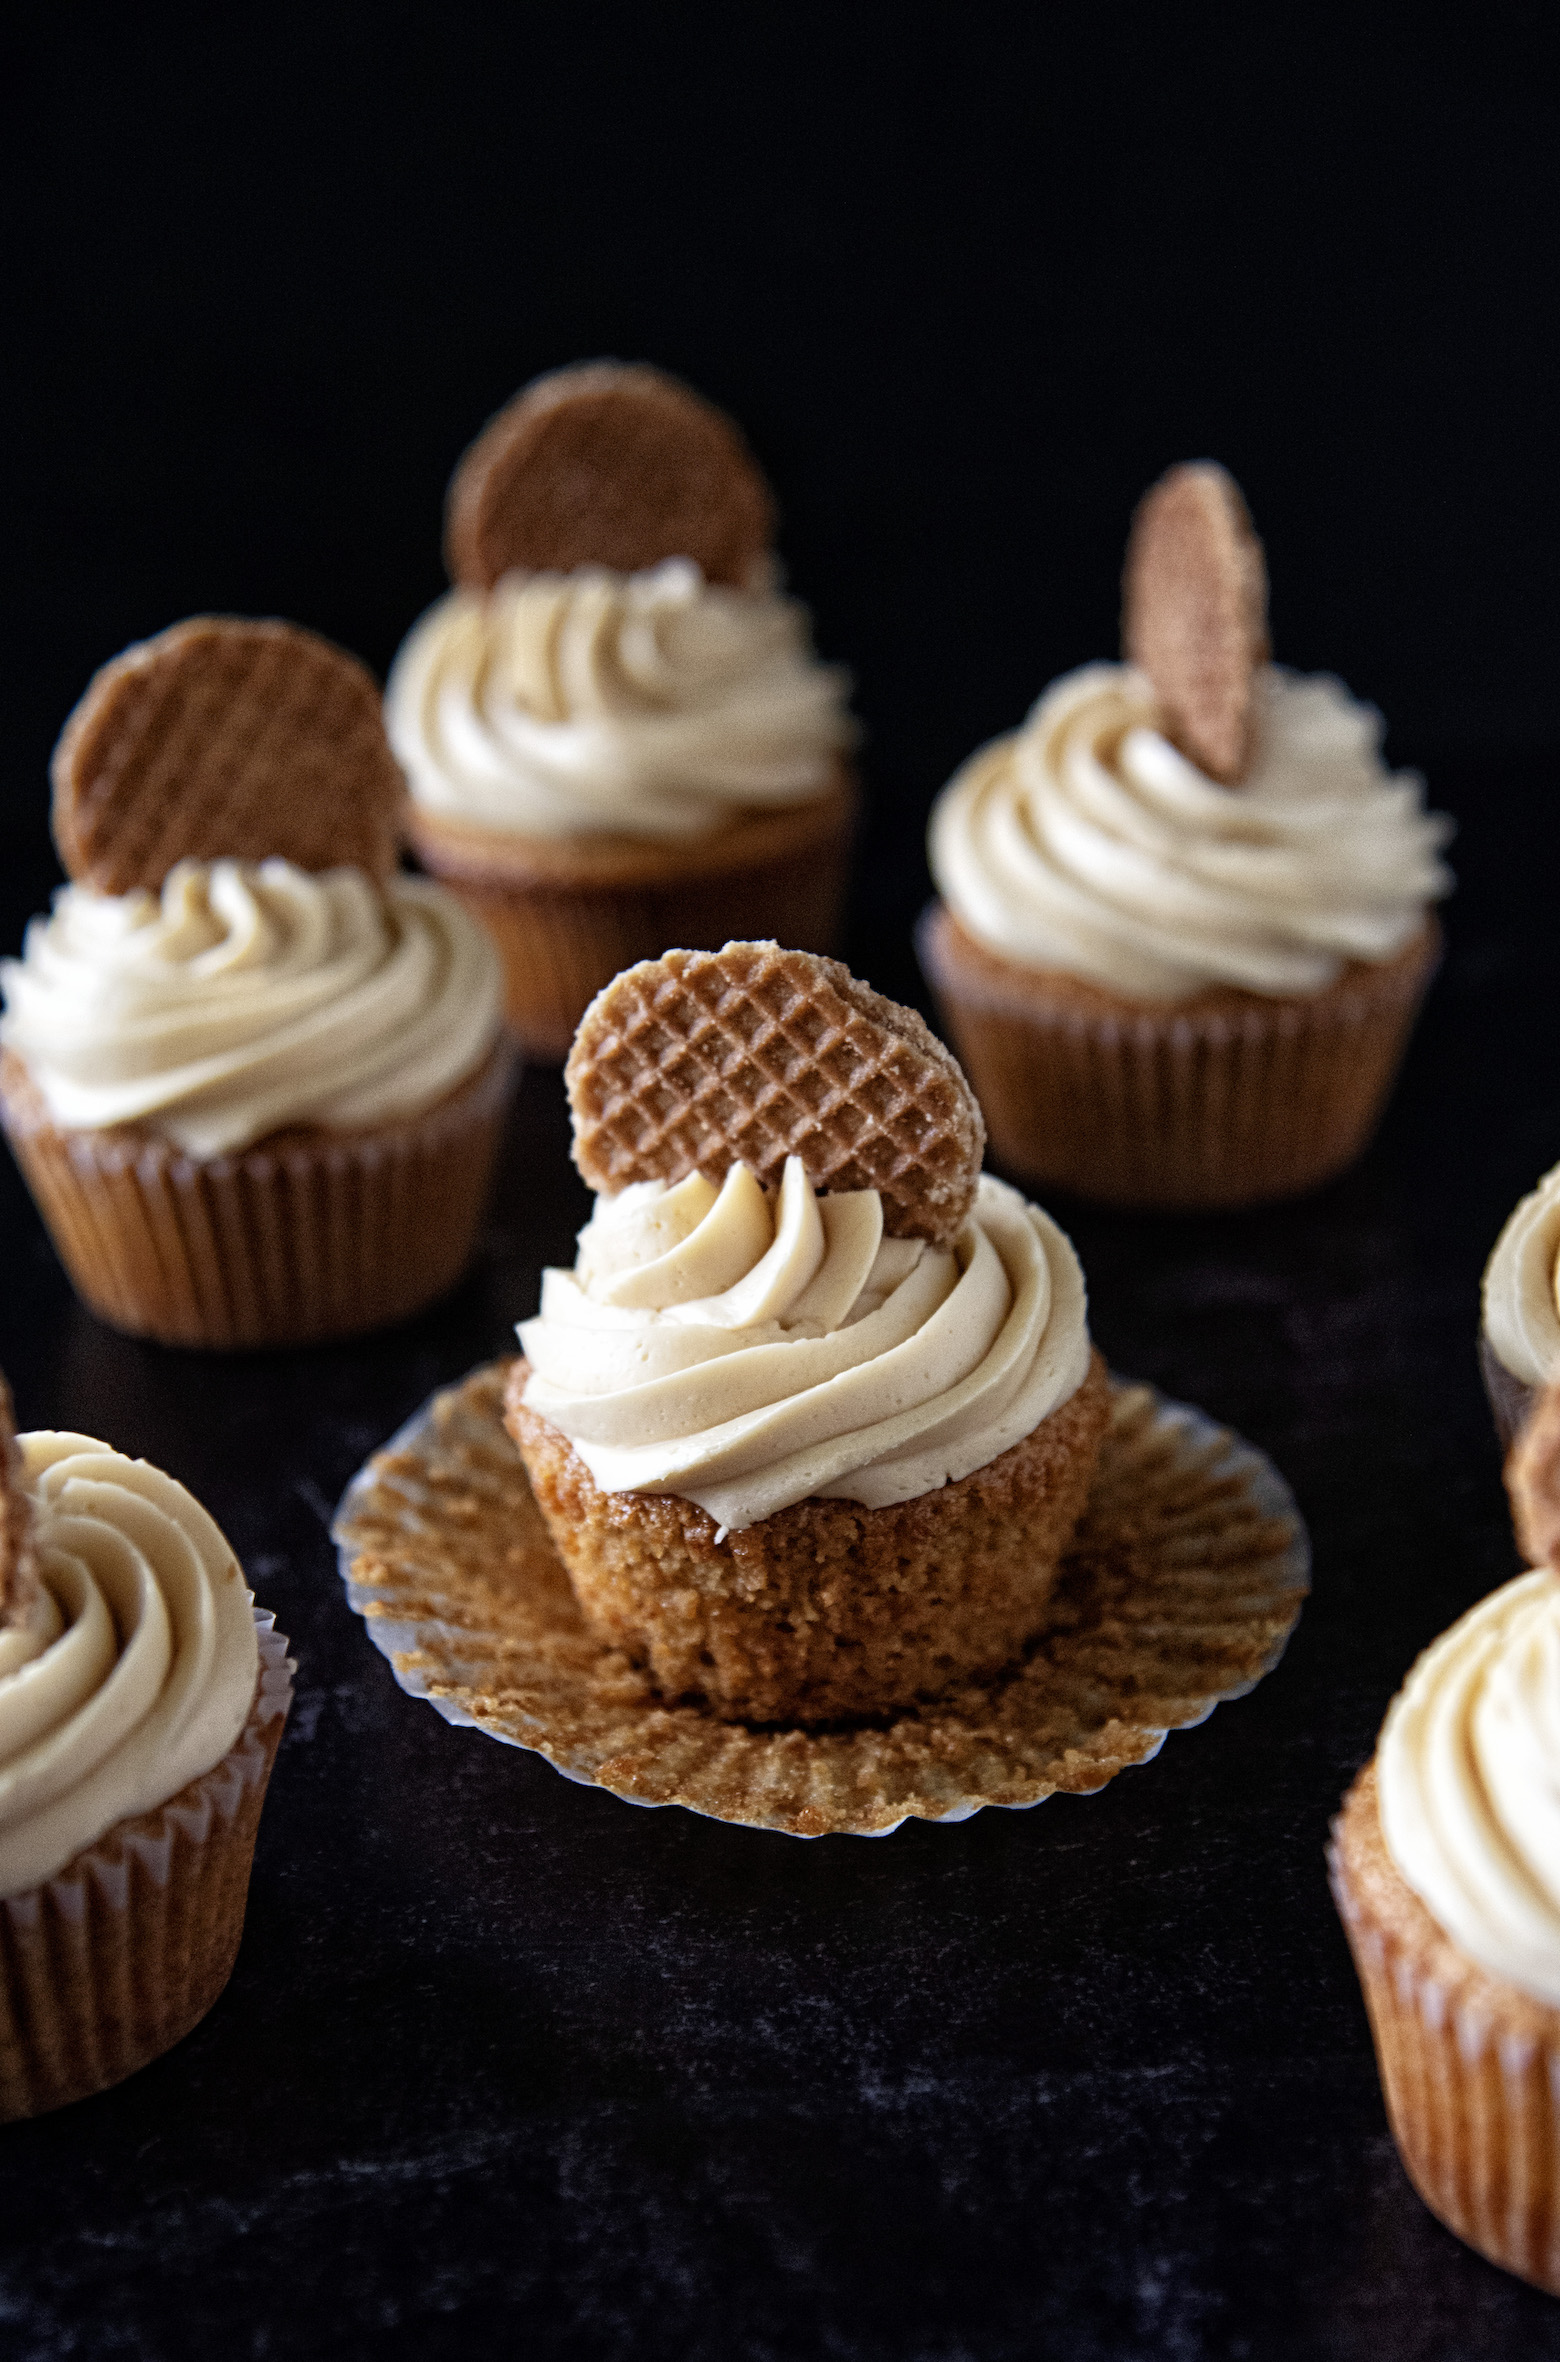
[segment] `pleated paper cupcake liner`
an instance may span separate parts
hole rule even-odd
[[[78,1132],[57,1127],[21,1062],[9,1053],[0,1062],[0,1121],[72,1283],[92,1311],[115,1327],[166,1343],[224,1349],[297,1344],[353,1335],[403,1319],[454,1285],[473,1253],[515,1075],[513,1046],[502,1040],[477,1074],[420,1116],[358,1134],[297,1130],[233,1155],[197,1159],[138,1127]]]
[[[0,2121],[39,2115],[114,2085],[172,2047],[205,2016],[227,1984],[239,1948],[256,1836],[264,1796],[291,1699],[293,1668],[271,1614],[255,1610],[260,1667],[254,1701],[240,1736],[221,1761],[156,1809],[119,1822],[48,1881],[0,1900]]]
[[[1254,995],[1221,995],[1207,1007],[1116,1003],[1069,980],[1020,970],[973,945],[941,904],[933,904],[918,923],[917,948],[949,1035],[983,1107],[994,1155],[1006,1168],[1034,1183],[1108,1203],[1165,1209],[1236,1208],[1299,1194],[1333,1177],[1360,1156],[1379,1119],[1440,950],[1434,921],[1397,959],[1372,968],[1357,966],[1320,994],[1269,1001]]]
[[[840,793],[809,806],[740,823],[726,838],[682,848],[618,848],[593,879],[588,860],[538,846],[528,867],[526,842],[485,841],[414,814],[408,827],[417,857],[484,924],[500,951],[506,975],[506,1017],[529,1059],[545,1063],[563,1061],[588,1002],[624,968],[673,948],[717,949],[729,940],[774,939],[788,946],[830,953],[841,935],[854,809],[854,796]]]
[[[1027,1807],[1056,1792],[1089,1793],[1157,1753],[1168,1731],[1201,1722],[1221,1700],[1244,1694],[1276,1664],[1300,1611],[1309,1566],[1306,1538],[1286,1485],[1259,1452],[1195,1411],[1119,1383],[1088,1509],[1059,1577],[1050,1624],[1011,1669],[902,1714],[823,1729],[726,1723],[690,1704],[666,1705],[641,1669],[588,1632],[500,1414],[505,1365],[490,1365],[436,1397],[359,1474],[343,1498],[334,1530],[349,1599],[404,1690],[429,1701],[446,1720],[542,1755],[566,1776],[643,1805],[678,1805],[723,1821],[799,1835],[885,1835],[907,1820],[962,1821],[984,1806]]]
[[[1495,2264],[1560,2295],[1560,2014],[1481,1969],[1453,1946],[1396,1871],[1380,1835],[1375,1772],[1371,1765],[1351,1789],[1329,1850],[1329,1875],[1366,2000],[1389,2120],[1406,2171],[1422,2199],[1449,2228]]]

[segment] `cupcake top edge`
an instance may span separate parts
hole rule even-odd
[[[1560,1167],[1557,1163],[1516,1206],[1501,1229],[1484,1270],[1481,1287],[1483,1332],[1498,1362],[1525,1387],[1541,1386],[1560,1369]]]
[[[382,880],[394,870],[404,783],[385,734],[378,687],[365,665],[317,634],[279,620],[197,615],[124,650],[97,671],[63,728],[51,762],[54,836],[70,877],[105,895],[158,887],[179,859],[283,857],[308,870],[350,864]]]
[[[235,1555],[210,1515],[170,1475],[86,1436],[41,1430],[18,1439],[35,1523],[38,1580],[27,1611],[0,1631],[0,1895],[21,1892],[52,1876],[117,1822],[153,1809],[217,1763],[237,1741],[255,1697],[259,1659],[252,1602]]]
[[[1546,1568],[1520,1575],[1471,1609],[1423,1652],[1390,1708],[1376,1750],[1382,1836],[1396,1868],[1445,1932],[1472,1960],[1550,2006],[1560,2007],[1560,1581]]]

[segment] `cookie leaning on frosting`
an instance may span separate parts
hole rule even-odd
[[[1028,1178],[1114,1203],[1201,1208],[1254,1203],[1311,1188],[1352,1162],[1373,1130],[1439,949],[1431,905],[1450,885],[1437,856],[1448,826],[1423,812],[1419,782],[1387,773],[1379,757],[1380,720],[1328,676],[1298,677],[1268,663],[1265,563],[1237,487],[1220,467],[1175,467],[1144,499],[1133,522],[1124,581],[1124,664],[1087,666],[1051,685],[1021,731],[979,751],[941,794],[932,817],[928,850],[939,896],[919,928],[920,956],[985,1110],[997,1157]]]
[[[257,1824],[291,1694],[285,1642],[251,1600],[235,1557],[212,1519],[172,1477],[84,1436],[46,1432],[15,1437],[3,1379],[0,1386],[0,2119],[30,2116],[108,2087],[172,2046],[206,2013],[228,1982],[241,1935]]]
[[[450,894],[395,872],[397,818],[404,794],[369,673],[344,652],[288,623],[197,617],[127,650],[98,673],[65,727],[53,763],[55,838],[72,880],[0,973],[0,1119],[78,1293],[105,1320],[167,1342],[228,1347],[349,1335],[405,1316],[452,1284],[471,1253],[513,1076],[497,961],[485,936]]]
[[[1560,1575],[1560,1388],[1541,1393],[1507,1463],[1516,1540],[1532,1566],[1467,1613],[1420,1656],[1388,1712],[1374,1757],[1347,1795],[1328,1854],[1332,1885],[1364,1990],[1391,2127],[1413,2184],[1440,2219],[1493,2262],[1560,2295]]]
[[[559,370],[524,389],[486,428],[456,469],[447,504],[446,556],[454,588],[416,624],[394,662],[386,694],[387,726],[412,788],[406,827],[420,861],[456,889],[490,929],[505,958],[508,1017],[530,1055],[561,1060],[587,1003],[619,970],[673,942],[713,947],[733,935],[775,933],[826,951],[838,930],[854,804],[845,677],[812,655],[805,611],[775,587],[773,498],[736,426],[717,409],[659,370],[604,362]]]
[[[979,1169],[985,1131],[961,1069],[916,1015],[872,993],[836,963],[767,943],[731,943],[715,955],[677,950],[625,972],[587,1010],[566,1068],[579,1167],[600,1193],[573,1272],[549,1271],[506,1396],[506,1419],[588,1623],[648,1666],[666,1696],[699,1696],[726,1719],[808,1722],[889,1711],[1012,1661],[1042,1625],[1059,1562],[1082,1510],[1109,1411],[1104,1367],[1089,1342],[1082,1275],[1069,1243],[1045,1215]]]

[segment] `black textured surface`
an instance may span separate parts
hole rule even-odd
[[[619,1804],[404,1698],[344,1603],[324,1525],[353,1468],[433,1388],[499,1348],[583,1214],[556,1075],[526,1078],[482,1267],[446,1307],[365,1347],[211,1361],[118,1339],[72,1303],[8,1162],[0,1173],[7,1264],[0,1342],[25,1424],[73,1423],[169,1466],[214,1508],[296,1647],[300,1689],[262,1826],[248,1929],[233,1985],[191,2039],[121,2090],[0,2137],[0,2314],[7,2356],[452,2355],[505,2331],[538,2356],[908,2362],[1344,2356],[1391,2362],[1550,2356],[1560,2338],[1556,2308],[1470,2255],[1419,2206],[1386,2132],[1361,2003],[1322,1873],[1326,1822],[1415,1649],[1515,1566],[1474,1354],[1477,1275],[1496,1226],[1560,1143],[1560,1053],[1523,1013],[1552,1006],[1555,966],[1546,891],[1560,847],[1540,775],[1460,773],[1437,784],[1464,811],[1527,808],[1533,860],[1517,877],[1487,819],[1465,828],[1450,951],[1383,1138],[1358,1172],[1307,1204],[1240,1218],[1149,1221],[1062,1207],[1088,1267],[1095,1331],[1114,1362],[1229,1420],[1274,1455],[1313,1531],[1316,1590],[1278,1673],[1099,1796],[871,1841],[797,1842]],[[858,939],[858,962],[881,986],[911,989],[904,940],[885,915]]]
[[[47,751],[90,673],[122,644],[198,609],[292,615],[384,667],[407,624],[437,591],[445,476],[484,417],[538,369],[612,351],[679,371],[739,417],[782,501],[782,549],[827,654],[856,668],[871,804],[854,951],[875,984],[908,992],[925,806],[952,766],[1068,665],[1111,652],[1130,506],[1171,460],[1211,452],[1238,474],[1268,547],[1278,654],[1343,674],[1463,823],[1448,958],[1383,1139],[1359,1172],[1305,1206],[1237,1219],[1153,1223],[1067,1208],[1111,1359],[1232,1422],[1278,1460],[1313,1527],[1316,1591],[1278,1674],[1096,1798],[812,1847],[619,1805],[406,1701],[346,1607],[323,1529],[350,1471],[433,1387],[498,1349],[581,1216],[555,1079],[527,1079],[482,1268],[446,1308],[377,1343],[297,1357],[208,1362],[117,1340],[76,1308],[0,1155],[0,1346],[25,1422],[77,1424],[165,1463],[212,1504],[297,1647],[300,1691],[262,1826],[249,1928],[231,1989],[195,2036],[121,2091],[0,2137],[0,2351],[8,2362],[508,2354],[581,2362],[1534,2362],[1560,2351],[1560,2309],[1466,2253],[1412,2196],[1386,2132],[1362,2009],[1321,1870],[1326,1823],[1416,1648],[1515,1566],[1473,1354],[1478,1271],[1509,1206],[1560,1153],[1555,745],[1555,81],[1533,63],[1538,9],[1487,10],[1427,37],[1363,10],[1333,39],[1300,12],[1113,7],[505,9],[477,0],[133,9],[14,10],[0,90],[8,358],[0,409],[10,599],[1,643],[0,950],[47,895]]]

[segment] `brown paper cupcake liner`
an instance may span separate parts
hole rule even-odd
[[[730,940],[775,939],[789,946],[828,953],[841,933],[855,805],[854,789],[844,787],[811,805],[753,817],[711,839],[676,849],[611,840],[590,851],[466,830],[412,810],[407,832],[417,857],[488,928],[506,969],[506,1017],[529,1059],[561,1062],[589,1002],[623,969],[671,948],[717,949]]]
[[[919,921],[916,946],[948,1033],[981,1102],[995,1158],[1030,1182],[1108,1203],[1166,1209],[1233,1208],[1296,1195],[1333,1177],[1360,1156],[1380,1116],[1441,947],[1434,920],[1395,959],[1377,966],[1355,965],[1321,994],[1277,1000],[1226,990],[1161,1010],[1120,1000],[1065,976],[1022,970],[975,945],[941,904],[932,904]]]
[[[1456,2234],[1498,2266],[1560,2296],[1560,2013],[1488,1973],[1454,1946],[1394,1867],[1380,1832],[1374,1764],[1360,1774],[1335,1825],[1328,1857],[1333,1892],[1364,1992],[1391,2129],[1409,2177],[1426,2205]]]
[[[289,1345],[349,1336],[402,1319],[453,1286],[472,1254],[516,1072],[512,1045],[502,1039],[476,1074],[420,1116],[359,1134],[296,1129],[233,1155],[196,1159],[140,1127],[74,1131],[57,1127],[21,1061],[11,1052],[0,1058],[0,1121],[73,1285],[92,1311],[115,1327],[172,1344],[224,1348]]]
[[[0,1900],[0,2122],[34,2116],[112,2086],[173,2046],[206,2014],[227,1984],[239,1947],[261,1806],[291,1700],[293,1666],[270,1613],[254,1611],[261,1663],[254,1700],[241,1735],[221,1761],[156,1809],[119,1822],[48,1881]]]
[[[963,1821],[984,1806],[1028,1807],[1057,1792],[1090,1793],[1261,1679],[1281,1656],[1307,1588],[1308,1545],[1289,1490],[1261,1453],[1199,1413],[1138,1386],[1117,1384],[1090,1503],[1059,1578],[1048,1628],[1009,1670],[892,1718],[811,1729],[726,1723],[692,1705],[666,1705],[637,1666],[588,1632],[501,1418],[505,1364],[493,1364],[433,1398],[352,1481],[334,1527],[347,1594],[404,1691],[427,1699],[447,1721],[541,1754],[567,1777],[643,1805],[679,1805],[719,1820],[798,1835],[886,1835],[906,1820]]]

